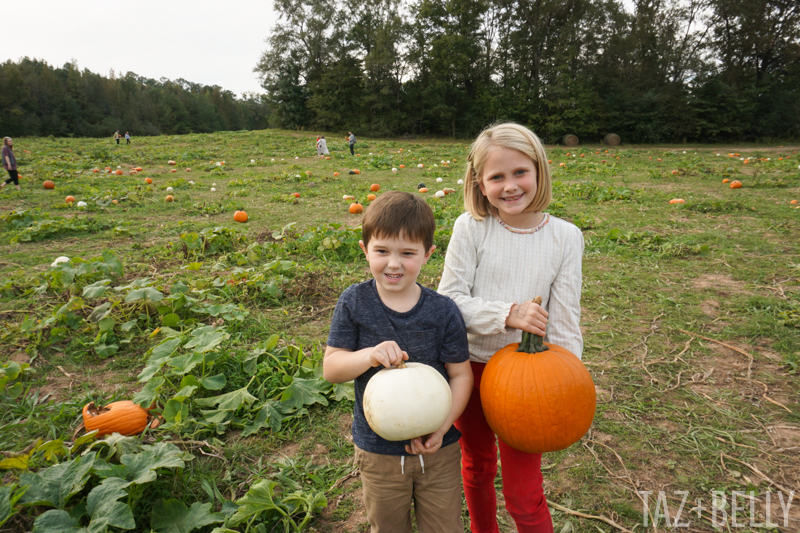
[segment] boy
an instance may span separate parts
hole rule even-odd
[[[378,197],[368,208],[363,221],[361,246],[374,279],[350,286],[341,294],[335,310],[323,363],[324,377],[330,382],[339,383],[355,380],[356,401],[352,428],[356,463],[360,469],[367,517],[374,533],[411,532],[411,504],[413,499],[419,533],[464,533],[461,518],[460,433],[452,425],[466,407],[473,385],[465,325],[456,305],[452,300],[416,283],[420,270],[434,251],[435,220],[431,209],[420,196],[398,191],[390,191]],[[452,395],[452,407],[446,422],[432,434],[400,442],[387,441],[376,434],[368,425],[363,410],[363,393],[369,379],[383,367],[387,368],[404,360],[427,364],[438,370],[449,382]]]

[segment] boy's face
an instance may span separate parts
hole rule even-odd
[[[377,236],[373,236],[366,247],[362,241],[359,243],[366,256],[372,274],[376,281],[379,293],[382,297],[387,296],[394,298],[412,294],[416,287],[415,283],[422,267],[433,253],[435,246],[426,251],[423,243],[409,240],[402,233],[399,238],[388,238]]]

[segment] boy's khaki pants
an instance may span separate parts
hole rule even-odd
[[[355,460],[361,474],[364,500],[368,520],[372,528],[370,533],[408,533],[412,532],[411,515],[412,500],[419,533],[463,533],[464,529],[461,520],[462,497],[461,468],[461,447],[457,442],[440,449],[432,455],[423,455],[424,471],[419,456],[406,456],[404,462],[401,456],[374,454],[355,447]]]

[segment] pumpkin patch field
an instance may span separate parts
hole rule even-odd
[[[134,146],[114,146],[105,139],[15,138],[23,189],[0,191],[0,531],[270,532],[275,531],[368,532],[350,431],[354,395],[352,384],[334,385],[323,380],[321,363],[333,310],[340,292],[370,275],[359,242],[361,221],[373,198],[395,189],[423,195],[437,219],[436,250],[417,281],[436,289],[455,218],[463,212],[463,178],[468,142],[443,139],[359,139],[357,157],[351,156],[342,132],[329,133],[330,159],[317,158],[313,133],[269,130],[139,138]],[[544,486],[557,532],[735,531],[798,531],[800,527],[800,236],[800,164],[797,146],[547,146],[554,198],[547,211],[580,227],[585,241],[582,296],[583,362],[595,385],[596,411],[587,434],[566,449],[543,454]],[[497,483],[501,532],[516,532]]]

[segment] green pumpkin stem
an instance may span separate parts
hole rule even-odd
[[[543,337],[531,333],[523,330],[521,343],[516,351],[526,353],[536,354],[550,349],[543,342]]]

